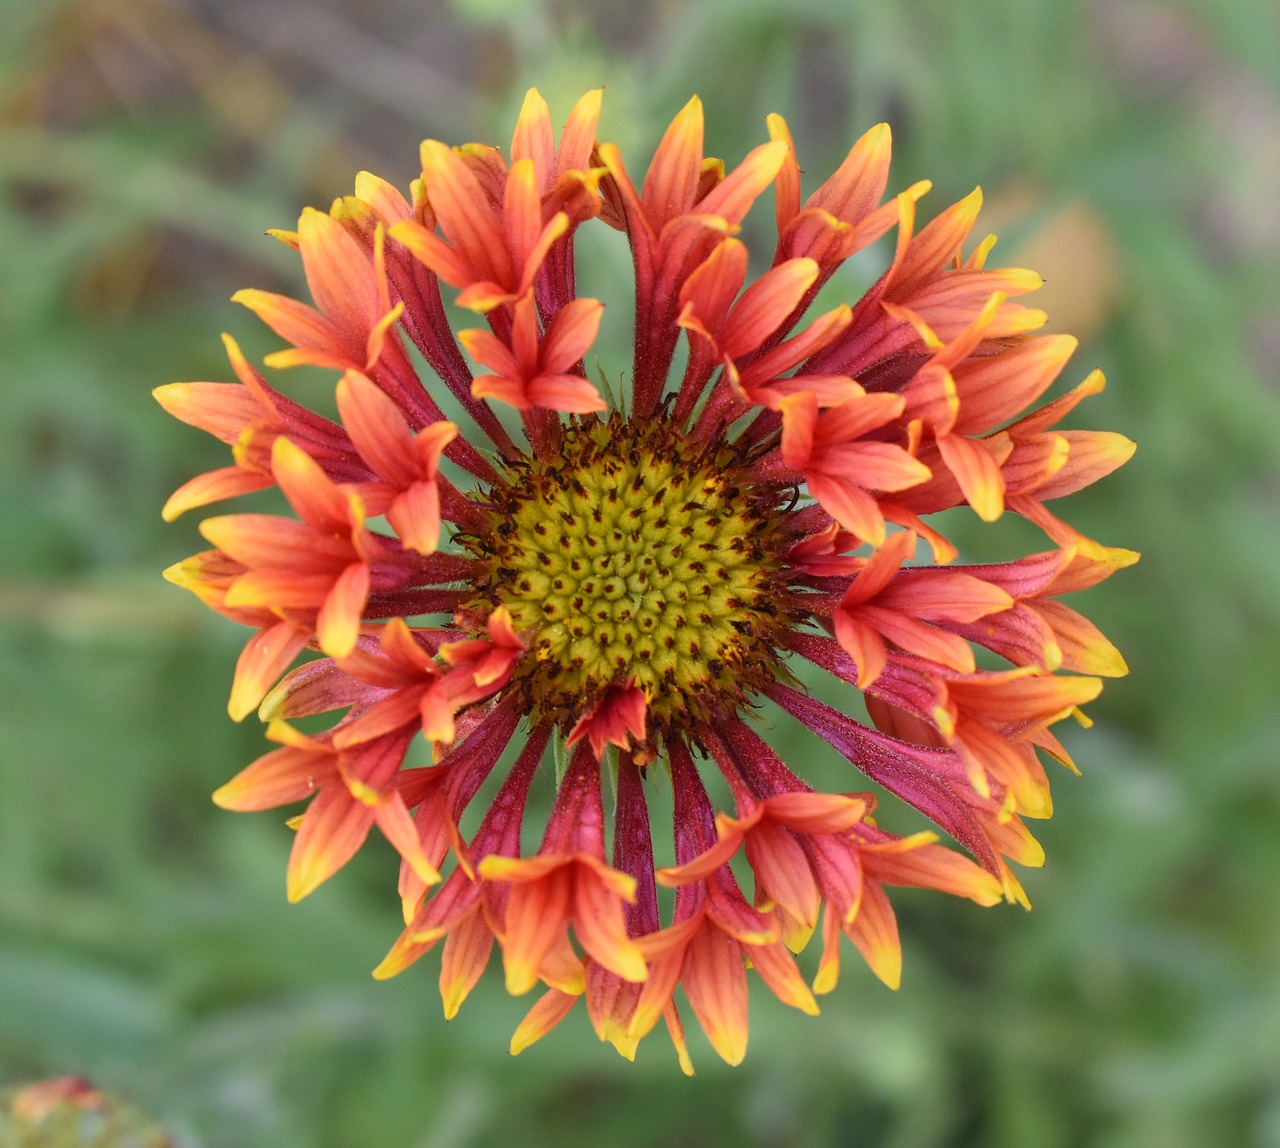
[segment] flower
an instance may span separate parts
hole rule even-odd
[[[735,1064],[747,1053],[749,968],[784,1002],[810,1014],[836,985],[845,937],[887,985],[898,987],[903,957],[887,886],[923,886],[986,904],[1028,900],[1012,867],[1044,860],[1025,822],[1052,813],[1042,753],[1073,767],[1052,726],[1098,696],[1103,678],[1128,672],[1118,650],[1059,596],[1096,584],[1138,556],[1088,539],[1045,507],[1125,463],[1134,446],[1119,434],[1059,429],[1060,420],[1103,385],[1100,373],[1034,411],[1076,348],[1069,336],[1034,334],[1045,315],[1015,300],[1040,284],[1033,271],[986,267],[994,238],[967,249],[982,197],[977,191],[916,229],[921,183],[886,201],[891,133],[881,124],[858,141],[836,173],[803,201],[796,149],[781,118],[733,171],[703,154],[703,111],[696,97],[672,121],[638,187],[616,146],[596,140],[601,92],[582,97],[556,143],[546,103],[529,93],[507,159],[491,147],[424,142],[421,177],[407,195],[365,172],[327,214],[309,209],[283,241],[299,250],[315,306],[252,290],[237,296],[290,345],[266,362],[335,370],[337,422],[276,391],[226,338],[237,383],[175,383],[156,392],[166,410],[232,445],[232,464],[184,484],[165,515],[277,486],[290,512],[223,514],[200,527],[213,547],[170,568],[167,577],[253,632],[236,667],[229,710],[237,720],[257,709],[277,744],[214,795],[227,809],[258,810],[305,800],[287,876],[290,899],[305,896],[340,869],[376,826],[399,853],[404,930],[375,973],[394,976],[443,941],[440,984],[447,1017],[455,1015],[498,949],[510,993],[545,988],[511,1042],[517,1052],[544,1036],[583,999],[594,1030],[626,1056],[664,1019],[683,1069],[692,1072],[677,990],[721,1057]],[[576,294],[574,240],[586,224],[622,231],[633,258],[636,316],[628,393],[615,405],[588,376],[605,302]],[[1046,549],[996,564],[963,564],[934,516],[964,505],[984,524],[1015,513],[1046,533]],[[824,793],[782,761],[753,721],[766,705],[788,714],[852,763],[848,792]],[[892,262],[868,293],[809,319],[807,309],[844,261],[896,227]],[[867,779],[922,813],[967,852],[946,848],[933,833],[895,834],[876,823],[877,798],[854,779]],[[770,269],[752,279],[740,223],[772,185],[777,236]],[[521,837],[538,789],[552,797],[540,849],[528,854]],[[849,704],[818,701],[796,673],[833,676]],[[655,841],[648,800],[670,785],[672,823]],[[484,325],[454,332],[445,313],[445,288]],[[818,932],[822,951],[807,975],[795,958]],[[432,765],[406,763],[418,737],[433,743]],[[293,722],[334,714],[330,729],[303,734]]]

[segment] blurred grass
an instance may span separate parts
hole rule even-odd
[[[0,462],[6,543],[0,563],[0,1084],[80,1071],[155,1116],[183,1143],[208,1148],[438,1148],[506,1143],[647,1145],[1102,1146],[1280,1145],[1280,777],[1277,378],[1280,373],[1280,18],[1265,0],[1211,6],[1146,0],[851,3],[847,0],[708,0],[700,5],[536,0],[202,3],[171,0],[3,0],[0,15],[0,419],[9,440]],[[1127,432],[1141,447],[1128,468],[1075,500],[1067,516],[1101,541],[1144,550],[1144,563],[1088,595],[1087,610],[1120,645],[1134,670],[1090,709],[1098,726],[1072,741],[1086,776],[1058,778],[1046,870],[1028,875],[1033,915],[902,895],[906,985],[894,996],[853,963],[816,1022],[755,994],[749,1060],[730,1072],[695,1038],[698,1080],[685,1084],[656,1035],[631,1067],[594,1041],[581,1014],[514,1062],[502,1050],[526,1005],[487,985],[452,1026],[441,1022],[431,957],[389,985],[366,977],[399,927],[385,884],[392,859],[374,851],[300,907],[283,905],[284,831],[274,817],[234,817],[213,809],[206,795],[261,748],[260,731],[229,724],[223,705],[239,634],[157,579],[159,569],[198,547],[193,522],[165,528],[157,510],[174,485],[222,459],[220,447],[164,418],[147,392],[170,378],[228,378],[216,332],[230,329],[256,355],[272,344],[226,297],[239,286],[300,289],[294,258],[260,234],[345,191],[362,165],[407,185],[422,135],[504,142],[525,87],[538,83],[560,117],[583,88],[607,84],[604,130],[640,165],[659,130],[694,89],[707,103],[710,149],[732,161],[761,139],[767,110],[787,114],[811,176],[829,170],[864,127],[888,117],[895,128],[894,188],[931,177],[933,211],[982,182],[1003,259],[1043,270],[1052,325],[1084,336],[1066,382],[1100,364],[1112,383],[1074,422]]]

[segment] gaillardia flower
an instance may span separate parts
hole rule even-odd
[[[1126,669],[1117,650],[1061,596],[1097,583],[1137,556],[1087,539],[1047,507],[1124,463],[1133,445],[1118,434],[1059,429],[1060,420],[1103,385],[1100,373],[1034,410],[1076,347],[1068,335],[1033,335],[1046,316],[1016,301],[1041,282],[1030,270],[986,267],[994,238],[968,246],[981,199],[978,191],[916,228],[922,182],[887,200],[889,128],[869,130],[830,179],[804,198],[794,144],[781,118],[733,171],[703,154],[703,113],[696,97],[672,121],[638,184],[614,145],[597,141],[599,90],[576,103],[557,145],[546,103],[529,93],[509,151],[425,141],[410,195],[367,173],[326,213],[309,209],[281,240],[299,252],[314,304],[251,289],[235,296],[288,344],[265,364],[333,369],[338,422],[276,391],[226,337],[236,383],[175,383],[156,392],[166,410],[232,445],[232,464],[189,481],[167,503],[165,517],[274,485],[292,513],[238,513],[207,519],[200,529],[213,547],[174,566],[167,576],[252,632],[236,667],[229,709],[237,720],[257,710],[276,745],[214,794],[226,809],[257,810],[304,801],[288,867],[288,897],[301,899],[343,866],[376,826],[403,858],[398,887],[407,926],[375,973],[390,977],[439,944],[445,1015],[454,1015],[498,948],[509,992],[543,991],[513,1038],[513,1052],[540,1038],[582,998],[594,1029],[627,1057],[661,1019],[689,1070],[677,988],[720,1057],[737,1064],[747,1049],[748,968],[784,1002],[809,1013],[836,984],[845,936],[886,984],[897,987],[902,959],[888,885],[925,886],[985,904],[1027,900],[1009,864],[1040,865],[1043,853],[1024,822],[1052,812],[1042,753],[1072,766],[1051,728]],[[634,354],[626,369],[598,373],[594,346],[605,302],[577,295],[573,243],[585,224],[622,231],[634,263]],[[761,735],[775,714],[787,714],[965,848],[967,856],[924,832],[900,837],[877,825],[872,792],[819,793]],[[1048,536],[1043,551],[993,565],[964,565],[932,516],[966,503],[984,523],[1013,511]],[[810,316],[811,304],[846,259],[896,231],[890,265],[863,297]],[[777,237],[767,270],[753,278],[740,224],[771,185]],[[825,671],[849,703],[832,707],[805,688]],[[545,827],[525,825],[534,788],[554,794]],[[648,805],[662,789],[672,822],[654,839]],[[476,315],[474,327],[451,329],[445,299]],[[433,743],[432,765],[405,763],[417,737]],[[819,955],[805,974],[795,958],[820,929]],[[295,720],[337,713],[327,731]]]

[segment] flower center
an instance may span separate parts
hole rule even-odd
[[[474,609],[506,605],[530,652],[516,676],[533,710],[563,724],[572,723],[608,686],[634,684],[647,696],[649,725],[655,732],[725,716],[776,675],[775,635],[789,620],[779,604],[786,581],[783,556],[792,541],[779,508],[783,487],[748,481],[739,452],[721,443],[710,446],[684,441],[661,420],[637,428],[616,414],[607,421],[583,420],[564,427],[554,458],[523,458],[487,496],[490,528],[486,535],[459,538],[485,565],[488,578]]]

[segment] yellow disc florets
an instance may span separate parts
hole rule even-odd
[[[485,565],[488,577],[473,608],[506,606],[532,655],[519,673],[534,711],[560,722],[571,722],[608,686],[634,684],[647,696],[649,723],[657,729],[725,715],[776,674],[775,635],[786,622],[778,603],[785,580],[786,516],[776,513],[783,491],[777,484],[748,483],[740,453],[719,443],[709,449],[678,438],[664,421],[633,427],[616,415],[608,421],[584,421],[565,427],[554,461],[530,457],[514,467],[487,495],[488,532],[459,538]]]

